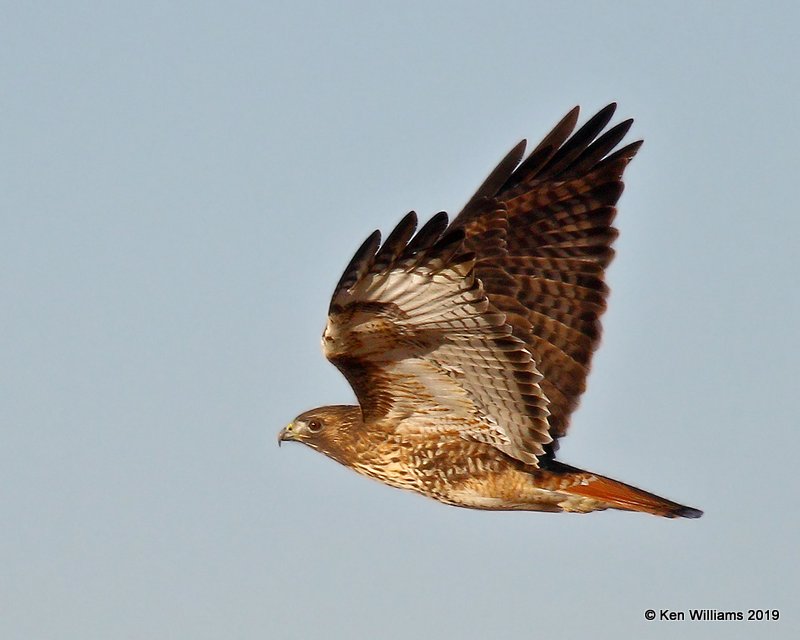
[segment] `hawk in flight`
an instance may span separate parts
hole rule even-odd
[[[525,159],[523,140],[503,159],[451,223],[442,211],[417,230],[416,213],[408,213],[382,243],[378,230],[368,237],[348,264],[333,294],[321,345],[327,358],[343,373],[355,391],[359,406],[325,406],[302,413],[279,434],[279,441],[299,441],[358,472],[392,486],[412,490],[448,504],[476,509],[587,512],[612,508],[671,517],[699,518],[702,512],[598,474],[571,467],[555,459],[558,438],[564,436],[585,384],[593,353],[599,341],[608,290],[603,275],[613,255],[615,206],[623,190],[622,173],[641,145],[641,140],[616,149],[633,122],[628,120],[605,130],[617,106],[611,103],[574,132],[580,110],[572,109]]]

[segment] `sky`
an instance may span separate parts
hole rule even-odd
[[[797,3],[469,2],[303,3],[112,2],[2,3],[0,26],[0,364],[0,638],[15,639],[485,638],[489,637],[790,638],[800,632],[796,453],[800,445],[795,403],[800,390],[797,175],[800,160]],[[367,480],[299,444],[276,447],[276,433],[298,413],[320,404],[352,402],[352,391],[318,348],[331,290],[356,247],[375,227],[387,231],[407,212],[457,211],[499,159],[523,136],[535,143],[576,103],[585,118],[612,100],[620,103],[616,120],[636,118],[629,138],[646,142],[626,173],[604,338],[560,459],[706,510],[701,520],[669,520],[619,511],[586,515],[486,512],[457,509]],[[646,621],[645,610],[693,610],[779,610],[779,621]]]

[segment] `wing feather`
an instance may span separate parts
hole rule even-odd
[[[613,226],[617,202],[623,190],[622,173],[641,145],[641,140],[615,150],[630,128],[633,120],[626,120],[606,130],[617,106],[612,103],[596,114],[573,134],[578,118],[577,108],[572,110],[517,167],[510,167],[507,157],[493,173],[492,187],[499,182],[498,171],[508,174],[496,192],[482,187],[480,209],[474,204],[475,196],[450,225],[465,230],[465,247],[476,254],[475,277],[481,281],[490,303],[505,314],[513,335],[525,344],[544,378],[538,383],[549,402],[550,433],[554,439],[565,435],[570,417],[584,388],[591,361],[601,334],[600,319],[605,309],[608,291],[603,275],[614,254],[612,246],[618,232]]]
[[[448,226],[448,215],[444,212],[438,212],[425,223],[408,244],[402,254],[402,259],[406,259],[416,255],[421,254],[431,248],[442,235]]]
[[[333,300],[343,291],[347,290],[354,284],[362,278],[372,264],[375,258],[375,253],[380,243],[381,236],[380,231],[376,230],[362,243],[345,269],[334,291]]]

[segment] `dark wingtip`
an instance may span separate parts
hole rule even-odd
[[[674,512],[676,516],[685,518],[694,519],[700,518],[704,512],[701,510],[692,507],[682,506]]]
[[[576,105],[565,115],[564,120],[568,119],[573,120],[576,122],[579,117],[580,113],[580,105]]]

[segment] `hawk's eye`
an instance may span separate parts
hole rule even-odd
[[[319,432],[322,428],[322,422],[316,419],[308,420],[307,426],[309,431],[313,433]]]

